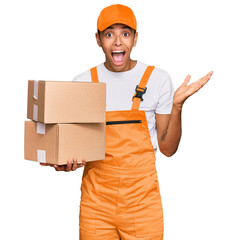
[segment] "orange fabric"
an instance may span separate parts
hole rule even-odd
[[[129,7],[119,4],[113,4],[115,5],[111,5],[103,9],[100,14],[97,21],[97,30],[102,31],[109,27],[110,26],[117,23],[124,24],[134,29],[135,30],[137,29],[137,25],[136,18],[133,12]]]
[[[146,86],[147,83],[149,79],[151,74],[155,67],[153,66],[148,66],[138,86],[138,90],[144,92],[144,90],[143,90]],[[133,102],[132,109],[137,109],[138,111],[140,103],[141,99],[136,97],[134,96],[136,96],[136,92],[135,92],[133,97],[132,100]]]
[[[97,71],[97,67],[93,67],[95,68],[90,69],[91,75],[92,80],[93,78],[93,82],[99,82],[98,77]]]
[[[85,166],[82,179],[80,213],[79,221],[80,225],[80,240],[105,240],[116,239],[133,240],[138,238],[149,240],[163,240],[163,213],[156,168],[155,163],[156,159],[153,146],[151,142],[145,111],[141,111],[136,109],[131,110],[113,111],[106,112],[106,155],[104,160],[89,162]],[[148,79],[141,79],[144,84]],[[97,81],[93,77],[92,81]],[[149,74],[145,75],[149,78]]]

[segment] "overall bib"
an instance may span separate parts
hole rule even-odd
[[[138,110],[142,96],[145,92],[147,82],[154,68],[155,67],[148,66],[140,82],[132,99],[133,103],[131,110],[111,111],[106,111],[106,145],[105,160],[87,162],[84,169],[81,187],[81,196],[79,222],[80,226],[80,240],[132,240],[136,239],[155,240],[163,240],[163,211],[155,162],[156,158],[153,146],[151,142],[145,111]],[[98,82],[97,67],[91,69],[92,82]]]

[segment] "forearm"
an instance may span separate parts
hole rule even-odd
[[[210,71],[207,75],[195,82],[189,85],[188,84],[189,81],[191,77],[189,74],[185,79],[184,82],[175,92],[173,99],[173,106],[169,121],[165,129],[159,138],[158,141],[161,152],[167,156],[171,156],[177,151],[178,147],[181,137],[181,117],[182,107],[187,98],[188,98],[192,95],[198,91],[208,82],[211,77],[214,71]]]
[[[169,157],[171,156],[177,151],[179,143],[180,142],[182,129],[181,124],[181,114],[182,108],[179,107],[174,104],[173,105],[172,110],[169,121],[165,130],[161,136],[161,137],[159,140],[159,145],[161,152],[165,155]]]

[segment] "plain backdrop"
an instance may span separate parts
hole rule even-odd
[[[137,18],[139,35],[138,42],[132,53],[132,58],[166,70],[170,75],[176,89],[190,73],[192,83],[212,70],[214,74],[206,86],[186,101],[182,114],[183,133],[178,152],[169,159],[159,152],[157,154],[157,168],[164,211],[165,231],[165,240],[220,240],[224,239],[237,240],[237,188],[236,125],[237,119],[236,108],[237,82],[236,65],[237,61],[236,10],[234,1],[201,0],[197,1],[187,0],[119,1],[99,0],[93,1],[65,0],[9,0],[0,2],[0,72],[1,136],[0,213],[1,226],[0,239],[8,240],[17,239],[31,240],[52,239],[63,240],[67,239],[74,240],[79,239],[79,211],[81,178],[83,169],[68,173],[55,171],[49,167],[42,167],[38,163],[24,160],[24,120],[26,120],[27,90],[28,80],[58,80],[71,81],[74,76],[104,61],[104,54],[95,42],[96,23],[99,13],[105,6],[115,3],[125,4],[132,8]]]

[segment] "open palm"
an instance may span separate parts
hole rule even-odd
[[[191,77],[189,74],[185,79],[183,83],[175,92],[173,101],[178,107],[182,108],[182,106],[186,99],[198,91],[208,82],[211,77],[213,73],[213,71],[211,71],[205,76],[195,82],[192,83],[188,85],[189,80],[190,82]]]

